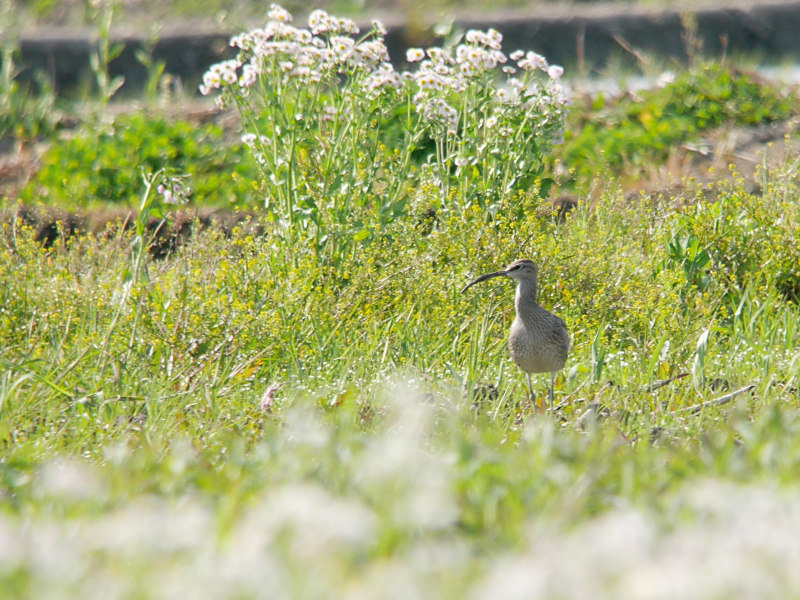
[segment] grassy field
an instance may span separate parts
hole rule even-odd
[[[283,181],[268,181],[242,145],[217,127],[157,116],[116,116],[101,107],[69,130],[54,122],[34,130],[49,140],[38,159],[36,176],[5,199],[0,248],[0,593],[9,598],[800,598],[797,537],[800,532],[800,213],[797,157],[769,155],[746,177],[737,167],[695,171],[666,192],[647,187],[652,173],[677,161],[685,146],[739,127],[788,126],[787,144],[800,106],[794,95],[723,64],[702,62],[657,90],[619,99],[575,98],[563,143],[537,163],[539,146],[504,156],[539,166],[534,182],[501,191],[481,187],[490,174],[447,162],[437,172],[433,139],[419,138],[400,187],[346,187],[336,178],[325,185],[344,207],[314,191],[304,146],[295,176],[306,186],[300,209],[284,218],[274,205],[229,231],[198,227],[165,257],[153,257],[151,222],[174,210],[154,192],[176,170],[192,174],[189,213],[208,203],[256,210],[265,194],[281,195]],[[503,279],[458,293],[475,275],[502,267],[520,256],[539,263],[542,304],[564,318],[572,336],[571,356],[556,381],[556,409],[544,411],[548,377],[535,377],[538,411],[528,402],[525,378],[507,356],[506,335],[513,316],[513,287]],[[63,226],[51,246],[36,240],[36,229],[13,218],[17,197],[72,209],[134,208],[131,223],[111,220],[103,230],[73,235]],[[401,120],[388,120],[389,149],[371,145],[379,174],[397,167]],[[30,113],[4,133],[32,145]],[[552,207],[556,193],[579,199],[565,214]],[[355,153],[353,183],[375,164]],[[441,191],[457,171],[472,184]],[[378,211],[387,189],[404,200]]]

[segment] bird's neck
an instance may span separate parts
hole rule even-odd
[[[538,306],[538,283],[532,282],[519,281],[517,286],[515,300],[515,306],[518,314],[524,314],[526,309],[534,306]]]

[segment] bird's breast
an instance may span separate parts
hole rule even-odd
[[[510,354],[515,363],[524,371],[528,373],[535,373],[557,371],[564,367],[569,347],[569,339],[566,327],[561,319],[552,314],[546,313],[549,318],[524,320],[517,316],[512,324],[509,339]]]

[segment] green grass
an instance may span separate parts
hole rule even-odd
[[[763,197],[748,196],[735,178],[717,199],[677,209],[667,198],[625,203],[611,190],[596,207],[578,209],[561,225],[548,218],[519,218],[516,202],[535,215],[536,198],[516,198],[489,224],[478,210],[422,236],[411,220],[400,222],[338,269],[322,270],[310,249],[282,257],[268,236],[201,234],[169,259],[136,265],[127,233],[106,240],[80,239],[45,251],[23,230],[4,229],[0,281],[2,490],[4,535],[0,584],[7,594],[44,598],[56,587],[68,597],[83,597],[109,579],[124,597],[159,597],[165,584],[191,595],[324,597],[329,589],[384,595],[400,585],[423,586],[431,597],[456,597],[488,587],[508,569],[530,578],[525,559],[541,570],[543,598],[556,594],[566,565],[550,573],[551,553],[579,550],[585,574],[563,594],[574,598],[590,583],[600,597],[618,597],[633,571],[682,557],[669,544],[686,544],[701,560],[679,579],[711,569],[717,578],[700,588],[700,598],[738,594],[722,577],[729,571],[703,554],[705,534],[726,538],[730,511],[755,511],[755,524],[739,523],[753,577],[770,572],[762,560],[792,547],[782,530],[757,545],[758,524],[799,508],[782,490],[796,489],[799,446],[797,407],[800,314],[786,292],[777,241],[798,229],[794,179],[774,171]],[[463,297],[457,292],[475,273],[504,264],[517,255],[534,257],[541,265],[544,303],[566,318],[574,343],[567,367],[557,382],[558,416],[534,415],[525,407],[525,380],[505,355],[505,335],[512,316],[512,286],[500,284]],[[745,240],[761,234],[748,250],[760,269],[735,271],[720,254],[736,236],[713,234],[728,221]],[[674,252],[674,239],[695,235],[710,257],[701,278]],[[756,388],[732,403],[693,414],[682,409],[750,384]],[[473,408],[472,388],[495,384],[499,395]],[[610,412],[601,422],[578,422],[591,401]],[[682,371],[693,375],[652,392],[646,386]],[[601,533],[633,527],[630,548]],[[259,404],[272,383],[283,383],[267,412]],[[798,586],[789,576],[776,589],[796,594]],[[708,332],[701,359],[697,342]]]
[[[680,145],[720,126],[752,125],[784,120],[796,112],[798,98],[772,84],[758,80],[754,75],[734,69],[724,63],[705,62],[680,74],[662,87],[643,91],[639,94],[607,102],[602,95],[585,100],[586,106],[573,112],[565,143],[558,151],[559,158],[573,169],[575,181],[585,185],[597,172],[610,172],[616,175],[634,178],[648,166],[665,161]]]
[[[226,235],[214,228],[197,233],[164,260],[146,254],[146,229],[73,237],[43,249],[30,229],[8,222],[0,231],[0,593],[3,597],[238,598],[632,598],[653,597],[738,598],[799,596],[796,541],[800,526],[800,395],[800,260],[799,158],[793,157],[759,176],[757,193],[734,171],[692,197],[625,196],[610,177],[597,180],[604,192],[559,220],[535,189],[501,197],[491,212],[476,206],[451,216],[427,211],[438,191],[422,187],[409,197],[408,212],[333,258],[288,240],[269,219]],[[542,303],[566,319],[574,346],[556,385],[557,413],[533,413],[526,399],[526,380],[506,355],[506,335],[513,316],[513,286],[499,279],[461,295],[459,291],[474,276],[524,255],[540,264]],[[714,400],[750,385],[753,389],[721,404]],[[543,375],[533,382],[541,399],[549,383]]]
[[[215,124],[198,125],[185,121],[136,114],[116,116],[108,128],[93,122],[86,124],[76,133],[51,145],[42,156],[40,168],[33,179],[20,193],[20,199],[71,209],[93,210],[117,205],[134,207],[145,190],[141,171],[152,172],[166,167],[172,172],[191,177],[191,200],[197,205],[236,208],[259,205],[258,186],[253,184],[259,169],[241,144],[225,140],[222,128]]]

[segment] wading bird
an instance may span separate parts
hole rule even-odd
[[[554,382],[556,373],[564,367],[570,344],[569,335],[564,321],[538,304],[538,269],[535,263],[526,259],[520,259],[513,262],[505,269],[482,275],[471,282],[461,290],[462,294],[473,285],[495,277],[505,276],[515,280],[517,284],[515,300],[516,316],[510,328],[509,341],[510,354],[514,362],[526,373],[532,403],[534,398],[530,374],[549,372],[551,377],[549,398],[551,409],[554,402]]]

